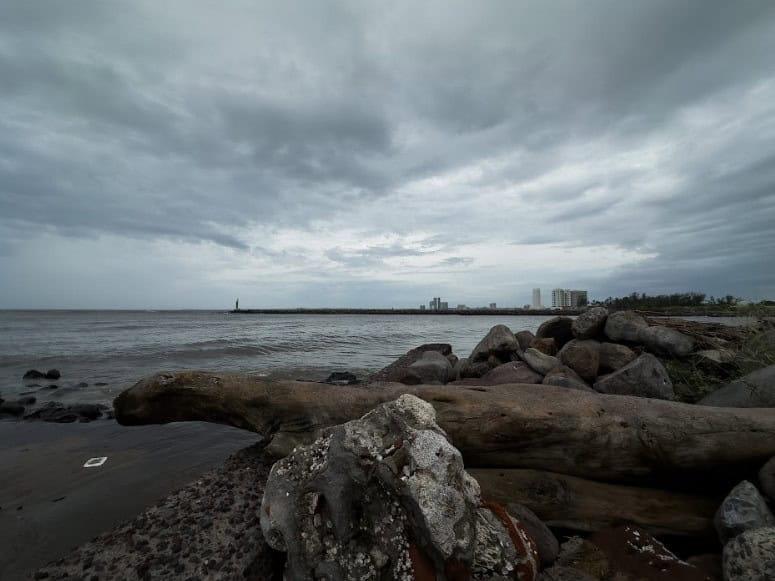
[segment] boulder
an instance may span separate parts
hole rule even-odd
[[[648,324],[643,317],[631,311],[619,311],[608,315],[604,328],[604,332],[607,337],[615,342],[625,341],[630,342],[637,342],[639,331],[643,328],[648,327]]]
[[[516,361],[503,364],[491,370],[480,379],[488,385],[515,384],[536,384],[541,383],[543,376],[533,370],[525,363],[521,361]]]
[[[772,581],[775,577],[775,527],[770,527],[747,531],[737,536],[725,545],[723,552],[723,569],[725,581]]]
[[[600,371],[607,372],[615,371],[623,367],[636,359],[637,355],[627,346],[615,343],[604,342],[600,344],[599,355],[599,361]]]
[[[602,307],[594,307],[586,310],[575,319],[572,324],[572,329],[574,336],[578,339],[589,339],[597,337],[603,331],[608,314],[607,308]]]
[[[492,327],[485,337],[476,346],[469,357],[469,363],[475,364],[486,360],[491,368],[501,364],[514,360],[519,349],[519,344],[516,337],[506,325],[497,325]]]
[[[509,514],[520,522],[531,538],[535,541],[540,561],[542,566],[547,567],[555,562],[559,553],[559,543],[553,532],[538,518],[536,514],[524,505],[516,503],[509,503],[506,508]]]
[[[637,337],[639,342],[643,344],[648,350],[656,354],[679,358],[688,356],[693,350],[695,344],[694,339],[674,329],[663,326],[656,325],[652,326],[639,328]]]
[[[531,331],[527,330],[522,330],[515,334],[521,351],[523,351],[530,347],[532,342],[535,338],[535,335]]]
[[[557,358],[546,354],[532,347],[524,351],[521,356],[522,360],[535,371],[540,374],[545,375],[560,365],[560,360]]]
[[[452,353],[451,353],[446,356],[446,357],[453,369],[457,364],[459,360],[459,359],[456,354]]]
[[[420,358],[409,366],[401,382],[408,385],[429,384],[443,384],[447,383],[452,373],[452,366],[447,358],[439,352],[433,351],[425,351]]]
[[[56,380],[60,378],[61,374],[59,370],[57,369],[50,369],[46,372],[45,377],[47,379]]]
[[[529,347],[533,348],[539,351],[548,355],[556,355],[557,351],[558,351],[556,343],[553,338],[536,338],[530,343]]]
[[[727,349],[709,349],[695,352],[694,356],[699,364],[724,365],[733,363],[735,358],[735,353]]]
[[[550,319],[541,324],[538,329],[536,335],[537,338],[553,338],[559,350],[564,344],[574,338],[572,327],[573,320],[569,317],[562,316],[558,316]]]
[[[107,409],[107,406],[96,404],[74,404],[65,406],[64,404],[57,402],[49,402],[25,415],[24,420],[39,420],[47,422],[63,423],[84,422],[88,422],[100,418]]]
[[[492,369],[488,361],[472,362],[467,357],[460,360],[458,367],[458,372],[456,376],[458,379],[473,378],[480,378],[486,374]]]
[[[775,457],[773,457],[760,469],[758,476],[760,486],[765,495],[769,498],[770,502],[775,503]]]
[[[45,379],[47,374],[34,369],[32,369],[25,372],[23,376],[23,380],[28,380]]]
[[[549,385],[592,392],[595,391],[569,367],[560,365],[549,372],[544,378],[542,382],[545,385]]]
[[[738,408],[751,407],[775,407],[775,364],[770,366],[760,369],[733,381],[725,386],[718,389],[699,401],[699,405],[722,407],[734,407]]]
[[[674,398],[674,392],[672,383],[666,370],[659,360],[651,354],[642,354],[626,366],[610,374],[599,377],[593,386],[597,392],[608,394],[631,395],[635,396],[669,400]]]
[[[452,353],[451,345],[444,343],[432,343],[430,344],[424,344],[416,348],[412,349],[392,363],[369,377],[369,382],[401,382],[409,366],[420,358],[422,354],[428,351],[434,351],[446,356]]]
[[[260,526],[270,548],[286,553],[285,579],[335,579],[345,581],[365,579],[436,579],[438,574],[454,572],[454,578],[488,579],[510,576],[528,580],[535,579],[539,568],[537,549],[518,519],[512,517],[502,507],[482,503],[477,482],[464,470],[462,457],[436,423],[433,406],[408,393],[369,412],[363,417],[332,428],[311,445],[301,447],[273,465],[266,485],[260,512]]]
[[[331,372],[324,382],[325,383],[333,385],[354,385],[359,383],[356,375],[350,372]]]
[[[731,539],[748,530],[775,526],[775,517],[769,509],[765,500],[754,485],[747,481],[742,481],[726,497],[719,508],[713,520],[721,543],[725,544]]]
[[[568,342],[559,352],[558,357],[563,364],[571,368],[583,379],[587,381],[594,381],[598,374],[599,364],[599,351],[600,343],[592,339],[583,340],[575,339]]]

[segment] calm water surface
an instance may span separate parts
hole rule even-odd
[[[467,356],[475,345],[494,324],[504,323],[516,332],[523,329],[535,331],[547,316],[287,315],[233,315],[225,312],[191,311],[154,312],[138,311],[0,311],[0,393],[5,397],[31,391],[42,401],[51,400],[108,402],[120,391],[146,375],[160,371],[194,369],[259,373],[275,377],[322,379],[333,370],[350,370],[362,375],[383,367],[411,348],[426,342],[449,342],[459,356]],[[35,368],[44,371],[54,366],[63,373],[57,382],[39,381],[40,387],[25,386],[21,379],[27,369]],[[59,389],[45,389],[49,383],[56,383]],[[83,381],[88,387],[77,387]]]

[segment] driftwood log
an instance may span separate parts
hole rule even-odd
[[[129,425],[199,420],[227,424],[273,437],[274,452],[282,454],[292,444],[312,440],[323,428],[357,418],[379,404],[410,392],[431,403],[437,411],[438,424],[447,432],[469,467],[530,468],[606,481],[648,482],[653,479],[674,482],[682,476],[704,474],[735,478],[741,471],[759,466],[775,454],[775,409],[717,408],[625,396],[604,395],[544,385],[452,386],[377,384],[365,388],[293,381],[270,382],[246,375],[186,372],[151,376],[119,395],[114,402],[117,421]]]
[[[655,535],[699,536],[714,539],[716,535],[713,523],[714,514],[723,498],[699,496],[665,490],[605,483],[550,472],[525,469],[500,469],[477,468],[468,470],[480,484],[483,498],[503,504],[518,503],[529,507],[546,525],[579,531],[595,531],[628,522],[637,524]]]

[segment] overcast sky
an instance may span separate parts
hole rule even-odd
[[[0,5],[0,308],[224,308],[240,296],[242,306],[415,306],[439,295],[451,303],[518,305],[529,303],[532,287],[588,288],[592,299],[632,292],[698,291],[775,299],[775,1],[464,2],[343,2],[4,0]]]

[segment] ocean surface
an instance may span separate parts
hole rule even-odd
[[[362,377],[385,366],[410,349],[423,343],[448,342],[458,356],[465,357],[494,324],[506,324],[515,332],[525,329],[535,332],[546,316],[284,315],[238,315],[218,311],[0,311],[0,396],[9,399],[23,393],[35,395],[39,401],[88,402],[108,403],[121,391],[145,376],[156,372],[190,369],[257,373],[268,377],[321,380],[333,371],[351,371]],[[58,368],[63,376],[58,380],[21,381],[27,369],[45,370]],[[740,324],[740,319],[725,322]]]

